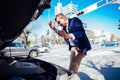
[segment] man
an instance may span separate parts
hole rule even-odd
[[[49,24],[50,28],[51,28],[56,32],[58,31],[58,36],[59,34],[62,38],[63,36],[66,42],[69,46],[69,50],[71,51],[70,59],[70,63],[69,68],[72,72],[77,73],[79,68],[80,63],[83,58],[87,53],[87,51],[91,49],[91,46],[87,37],[85,33],[85,31],[83,27],[83,25],[80,19],[76,17],[69,19],[64,15],[64,14],[60,13],[56,15],[55,20],[59,25],[63,27],[63,30],[58,30],[55,28],[55,26],[54,22],[50,21]]]

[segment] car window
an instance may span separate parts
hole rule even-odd
[[[21,43],[12,43],[7,47],[23,47],[25,46]]]

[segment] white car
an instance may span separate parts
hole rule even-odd
[[[37,48],[38,48],[41,53],[45,53],[49,52],[49,48],[47,47],[37,46],[33,46]]]

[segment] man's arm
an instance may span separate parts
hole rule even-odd
[[[49,23],[50,28],[52,29],[57,33],[58,33],[58,29],[55,28],[55,22],[51,21]]]
[[[63,30],[59,31],[58,33],[60,36],[66,38],[64,39],[69,39],[74,40],[75,38],[73,34],[68,34]]]

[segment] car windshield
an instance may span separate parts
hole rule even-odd
[[[7,47],[23,47],[25,46],[21,43],[12,43]]]

